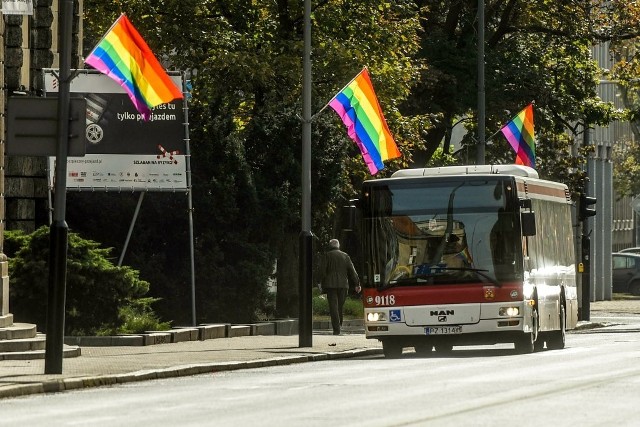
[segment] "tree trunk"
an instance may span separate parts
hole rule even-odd
[[[277,265],[277,284],[276,311],[278,318],[297,318],[299,310],[299,277],[298,273],[299,269],[298,255],[299,237],[299,233],[294,233],[290,232],[285,234],[278,251],[279,255]]]

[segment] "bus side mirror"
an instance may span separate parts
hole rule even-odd
[[[536,235],[536,229],[535,214],[532,210],[527,212],[521,212],[521,220],[522,232],[523,236],[532,236]]]

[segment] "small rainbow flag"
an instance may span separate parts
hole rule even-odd
[[[455,255],[455,257],[461,260],[466,264],[468,265],[472,265],[473,264],[473,260],[471,255],[467,246],[465,246],[465,248],[460,252]]]
[[[530,103],[521,111],[508,123],[501,129],[501,131],[516,153],[516,159],[515,163],[519,165],[523,165],[535,168],[535,146],[534,133],[533,110],[533,103]]]
[[[383,161],[400,157],[400,153],[390,132],[372,85],[366,66],[355,78],[330,101],[328,105],[335,110],[347,128],[348,135],[356,142],[368,167],[371,174],[375,174],[384,167]]]
[[[121,14],[101,41],[85,59],[85,63],[90,65],[102,73],[110,77],[121,85],[128,94],[134,105],[146,121],[150,118],[152,108],[175,99],[182,99],[183,95],[181,91],[166,73],[149,47],[128,19],[125,14]]]

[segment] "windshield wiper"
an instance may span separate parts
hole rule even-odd
[[[498,287],[502,287],[502,285],[495,279],[487,274],[488,270],[482,269],[459,267],[447,267],[444,266],[440,267],[432,267],[429,272],[415,275],[416,276],[400,278],[395,280],[391,280],[387,285],[378,286],[378,291],[382,291],[402,284],[413,284],[428,283],[432,281],[430,279],[438,276],[445,271],[461,271],[465,272],[468,271],[476,273],[480,277],[485,279]]]

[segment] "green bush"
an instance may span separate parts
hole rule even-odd
[[[329,316],[329,308],[328,301],[325,294],[314,293],[312,301],[312,311],[315,316]]]
[[[149,289],[149,283],[140,279],[138,271],[126,266],[122,267],[115,266],[109,259],[111,249],[100,248],[99,243],[81,238],[78,234],[69,232],[68,237],[65,317],[65,335],[92,335],[122,332],[139,331],[137,324],[155,330],[166,328],[167,324],[160,322],[154,315],[150,305],[157,300],[151,298],[144,298]],[[41,331],[46,331],[47,296],[49,277],[49,227],[42,227],[31,234],[26,234],[20,231],[6,231],[4,237],[9,259],[10,283],[10,305],[14,317],[24,322],[35,323]]]
[[[158,331],[167,330],[171,327],[170,322],[161,322],[156,314],[151,310],[150,305],[157,300],[153,298],[141,298],[128,305],[120,308],[120,316],[122,320],[122,324],[117,328],[108,328],[98,331],[97,335],[135,334],[143,333],[147,331]]]
[[[360,297],[348,297],[345,302],[344,309],[344,314],[345,318],[355,318],[362,319],[364,316],[364,310],[362,301]]]
[[[364,317],[364,310],[361,298],[358,296],[348,296],[345,302],[343,311],[345,319],[359,319]],[[313,289],[312,306],[313,315],[319,317],[325,317],[330,316],[328,302],[325,294],[321,294],[317,289]]]

